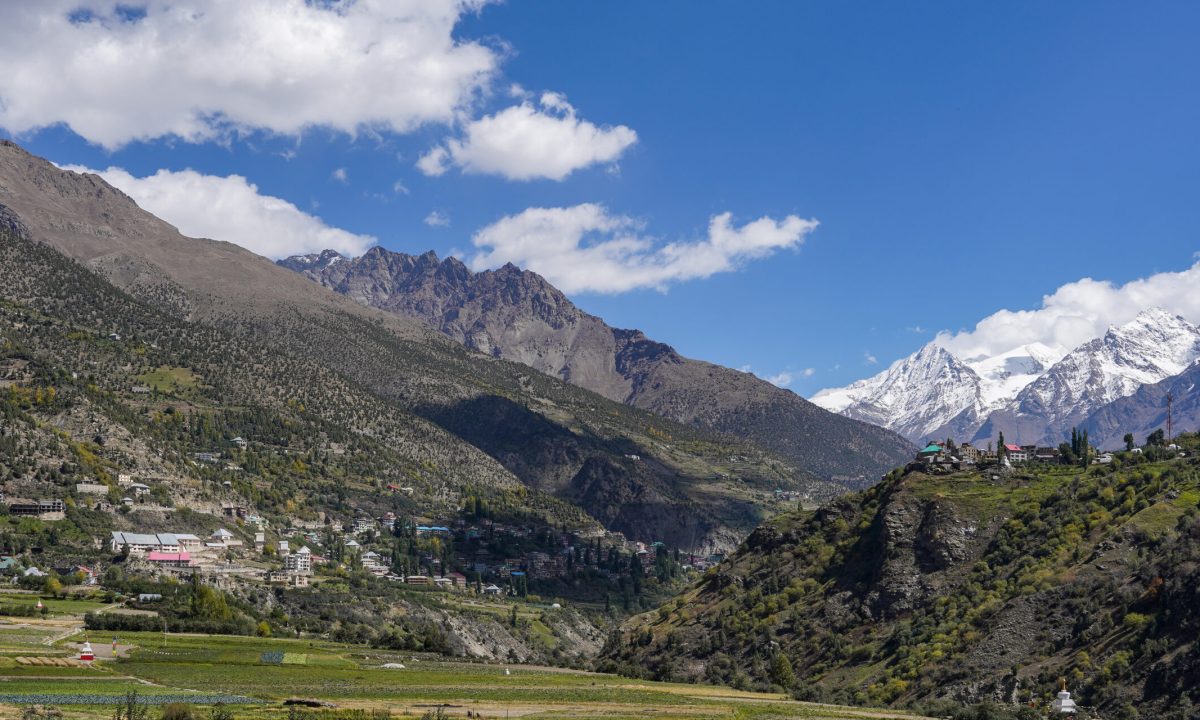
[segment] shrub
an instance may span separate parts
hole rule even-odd
[[[192,704],[177,702],[165,705],[162,710],[162,720],[196,720],[194,710]]]

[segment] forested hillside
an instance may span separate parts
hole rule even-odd
[[[940,697],[957,701],[1044,702],[1062,675],[1084,704],[1131,717],[1169,706],[1187,715],[1200,687],[1200,507],[1200,436],[1179,437],[1185,457],[1156,446],[1143,454],[1121,453],[1109,464],[941,474],[896,471],[882,484],[811,513],[782,515],[754,532],[734,555],[710,571],[690,590],[656,612],[633,618],[610,648],[611,668],[658,677],[789,688],[802,697],[915,706]]]

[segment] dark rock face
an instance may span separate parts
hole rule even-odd
[[[866,598],[870,616],[893,619],[907,614],[936,595],[945,581],[944,574],[952,571],[970,557],[972,550],[970,542],[974,529],[961,521],[951,505],[923,499],[909,493],[899,492],[891,495],[881,515],[882,541],[871,590]]]
[[[639,331],[612,328],[597,317],[585,313],[542,277],[509,264],[498,269],[473,273],[455,257],[439,261],[433,252],[412,256],[375,247],[359,258],[349,259],[330,251],[278,261],[282,265],[366,306],[420,319],[470,348],[520,363],[604,396],[682,422],[747,438],[812,474],[849,487],[864,487],[911,456],[912,445],[892,432],[823,410],[794,394],[745,373],[682,357],[671,346],[653,341]]]

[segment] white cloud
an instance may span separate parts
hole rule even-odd
[[[442,212],[437,210],[432,210],[425,218],[423,222],[430,227],[445,227],[450,225],[450,221],[449,216]]]
[[[344,168],[337,168],[332,172],[331,177],[338,182],[344,184],[348,184],[348,171]]]
[[[792,384],[794,377],[792,373],[787,371],[783,371],[775,375],[764,378],[763,379],[772,384],[778,387],[783,388],[789,387]]]
[[[144,209],[175,225],[184,235],[232,242],[261,255],[274,258],[333,249],[348,255],[358,255],[377,242],[375,238],[328,226],[320,219],[301,210],[287,200],[259,193],[257,186],[237,174],[224,177],[201,174],[190,169],[176,172],[161,169],[152,176],[137,178],[121,168],[111,167],[100,172],[77,166],[65,166],[68,171],[96,173],[131,197]]]
[[[816,372],[815,368],[809,368],[803,369],[803,377],[810,377],[814,376]]]
[[[562,94],[547,92],[542,94],[537,107],[529,100],[466,124],[461,139],[452,138],[433,148],[419,159],[416,166],[427,175],[440,176],[451,167],[457,167],[466,173],[499,175],[512,180],[553,179],[562,180],[573,172],[596,164],[615,162],[637,139],[637,132],[625,126],[601,127],[577,117],[575,109]]]
[[[393,193],[398,195],[402,194],[405,195],[409,194],[409,189],[404,185],[402,181],[395,181],[392,187]]]
[[[1200,322],[1200,262],[1185,271],[1160,273],[1122,285],[1086,278],[1062,286],[1050,295],[1044,296],[1040,308],[1033,310],[1001,310],[979,321],[973,330],[939,333],[934,341],[962,359],[997,355],[1034,342],[1068,350],[1104,334],[1110,326],[1126,323],[1143,310],[1157,306],[1196,322]]]
[[[453,31],[463,13],[478,10],[485,0],[327,0],[319,3],[302,0],[144,0],[136,14],[110,0],[43,0],[0,5],[0,126],[18,134],[62,122],[88,140],[111,149],[135,140],[175,135],[189,142],[205,141],[252,128],[292,135],[314,125],[349,132],[387,130],[404,133],[426,122],[453,122],[495,78],[501,53],[478,43],[454,38]]]
[[[764,217],[736,227],[729,212],[711,217],[705,238],[691,242],[658,243],[655,239],[640,234],[641,223],[627,216],[610,214],[603,206],[591,203],[559,208],[530,208],[481,229],[472,238],[478,250],[469,263],[478,270],[511,262],[537,272],[566,293],[590,292],[617,293],[643,288],[666,289],[670,284],[734,270],[748,261],[768,257],[779,249],[798,248],[819,223],[792,215],[780,220]]]
[[[432,149],[420,157],[416,163],[416,167],[428,176],[441,176],[447,171],[449,163],[449,151],[443,147],[439,146]]]
[[[875,356],[869,352],[864,352],[864,364],[869,365],[875,365],[879,362],[876,356]]]

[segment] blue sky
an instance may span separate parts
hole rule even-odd
[[[1200,4],[1085,3],[613,2],[545,3],[511,0],[472,11],[437,3],[456,41],[481,48],[487,70],[445,108],[424,113],[370,97],[319,98],[338,78],[313,80],[313,97],[296,103],[303,130],[248,104],[216,107],[232,119],[187,138],[141,115],[124,117],[100,95],[73,109],[72,95],[44,92],[34,81],[58,82],[54,58],[0,52],[0,66],[27,68],[28,82],[0,80],[0,132],[59,164],[123,169],[136,178],[192,168],[201,176],[242,175],[263,196],[282,198],[327,225],[404,252],[480,255],[471,238],[488,226],[505,250],[486,254],[547,263],[540,243],[583,226],[587,243],[634,236],[648,254],[673,242],[685,256],[708,236],[710,220],[727,212],[735,239],[745,240],[758,219],[768,250],[718,257],[717,266],[677,257],[688,269],[626,289],[609,278],[589,290],[588,266],[562,276],[575,302],[617,326],[638,328],[692,356],[770,376],[787,371],[792,389],[804,395],[869,375],[932,339],[935,331],[968,329],[997,310],[1039,309],[1044,296],[1085,276],[1120,283],[1193,266],[1200,243],[1200,95],[1195,78],[1200,66]],[[585,149],[600,160],[581,160],[561,178],[511,179],[529,168],[512,164],[480,175],[449,161],[433,176],[416,165],[431,149],[465,141],[471,123],[523,106],[534,116],[588,123],[601,137],[584,148],[551,149],[551,158]],[[49,3],[34,9],[0,9],[0,41],[30,34],[32,16],[89,6],[98,18],[89,36],[127,32],[103,2]],[[213,91],[152,73],[120,89],[153,100],[165,93],[211,98]],[[345,83],[385,89],[395,69],[383,66],[347,70]],[[587,204],[591,212],[552,215],[531,236],[529,208],[574,209]],[[65,87],[89,80],[67,64]],[[375,121],[348,134],[362,116]],[[426,224],[435,211],[449,224]],[[786,221],[819,221],[815,229]]]

